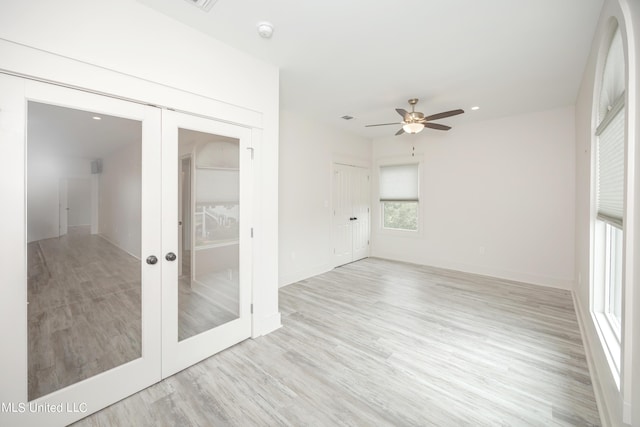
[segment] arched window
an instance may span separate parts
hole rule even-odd
[[[612,365],[612,369],[618,378],[620,370],[620,350],[622,315],[624,210],[625,144],[625,130],[626,126],[625,113],[625,60],[621,33],[619,27],[613,35],[605,59],[600,88],[595,100],[594,108],[597,108],[597,127],[595,133],[595,155],[596,215],[594,235],[593,262],[593,289],[592,310],[602,337],[604,346],[608,351]]]

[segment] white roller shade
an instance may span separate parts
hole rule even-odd
[[[418,184],[418,163],[414,164],[380,166],[380,201],[418,201],[419,197]]]
[[[597,153],[597,214],[599,219],[604,220],[622,227],[623,221],[624,199],[624,134],[625,110],[623,106],[603,128],[598,128]]]

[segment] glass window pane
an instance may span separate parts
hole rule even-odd
[[[416,231],[418,228],[418,202],[383,202],[383,227],[385,228],[407,230]]]

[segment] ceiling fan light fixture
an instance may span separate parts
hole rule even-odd
[[[416,122],[412,123],[404,123],[402,127],[405,132],[411,134],[416,134],[420,132],[424,129],[424,124],[420,123],[414,123]]]

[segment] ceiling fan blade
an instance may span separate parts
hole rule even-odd
[[[409,114],[406,110],[399,108],[395,108],[396,112],[403,117],[403,120]]]
[[[434,129],[446,131],[452,128],[449,126],[444,125],[435,123],[424,123],[424,126],[429,128]]]
[[[404,129],[402,128],[400,128],[395,134],[395,136],[401,135],[401,134],[405,133]]]
[[[379,124],[365,125],[365,127],[374,127],[379,126],[396,125],[400,124],[402,123],[395,122],[393,123]]]
[[[460,109],[456,109],[458,110],[453,110],[445,112],[438,113],[424,118],[425,121],[431,121],[453,116],[464,113],[464,110]]]

